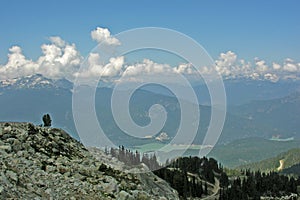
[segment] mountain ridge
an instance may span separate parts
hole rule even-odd
[[[225,167],[234,168],[244,165],[253,163],[257,162],[277,156],[278,154],[286,152],[294,148],[299,148],[300,144],[300,140],[286,141],[286,142],[270,140],[260,138],[256,137],[246,138],[234,141],[229,143],[216,146],[209,154],[209,156],[214,158],[224,165]],[[279,166],[279,159],[277,167]]]
[[[53,79],[47,78],[40,74],[36,74],[32,75],[21,77],[10,79],[4,80],[0,80],[0,88],[8,90],[11,89],[38,89],[55,88],[73,89],[73,84],[69,81],[66,79],[59,79],[55,80]]]
[[[237,169],[250,169],[253,171],[257,171],[259,170],[263,172],[277,171],[281,172],[288,168],[289,168],[299,163],[300,163],[300,156],[299,158],[300,152],[300,148],[293,148],[274,157],[270,158],[257,162],[246,165],[239,166]]]
[[[138,174],[131,173],[127,170],[125,165],[120,162],[115,158],[110,157],[100,150],[89,151],[79,142],[69,136],[66,132],[61,129],[35,126],[30,123],[4,123],[0,123],[0,150],[1,154],[0,161],[1,174],[0,179],[0,198],[25,199],[32,199],[36,198],[49,199],[69,199],[69,198],[102,199],[179,199],[175,190],[170,187],[167,183],[150,172],[147,172],[147,176],[142,177]],[[130,169],[134,171],[146,170],[143,166],[139,166],[140,168]]]

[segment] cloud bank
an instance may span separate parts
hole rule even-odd
[[[12,46],[9,50],[7,63],[0,65],[0,80],[4,80],[19,77],[31,75],[39,73],[49,78],[56,79],[65,78],[72,81],[77,77],[90,78],[104,77],[108,81],[114,81],[123,76],[129,77],[127,80],[137,80],[137,77],[152,75],[170,75],[174,74],[195,75],[199,73],[190,63],[182,63],[175,67],[165,64],[156,63],[146,58],[142,62],[133,64],[126,64],[126,57],[123,56],[110,59],[109,63],[103,64],[99,62],[101,54],[95,53],[90,53],[87,59],[88,67],[83,71],[79,73],[78,71],[83,58],[74,43],[71,44],[57,36],[49,38],[49,43],[41,45],[42,54],[38,59],[34,61],[25,57],[20,46]],[[289,58],[285,59],[282,63],[278,63],[274,62],[269,65],[264,59],[256,58],[252,61],[247,61],[243,59],[239,59],[237,54],[231,51],[219,54],[221,55],[215,61],[215,69],[224,79],[247,78],[257,80],[266,80],[274,82],[287,79],[300,79],[300,64]],[[98,27],[91,32],[91,38],[97,42],[110,46],[121,45],[120,41],[112,36],[109,30],[105,28]],[[212,70],[211,66],[202,66],[200,73],[210,74]]]
[[[282,64],[277,63],[273,62],[272,64],[268,65],[266,61],[258,58],[254,58],[253,62],[246,61],[243,59],[238,59],[238,55],[231,51],[225,53],[221,53],[219,57],[216,61],[216,69],[225,79],[236,78],[250,78],[256,80],[268,80],[274,82],[276,82],[281,79],[291,79],[293,76],[293,79],[300,79],[300,64],[289,58],[285,59]]]
[[[67,78],[71,79],[73,71],[78,70],[81,62],[82,58],[80,54],[76,48],[75,44],[69,44],[63,40],[59,37],[50,37],[49,39],[50,43],[41,45],[42,55],[35,61],[28,59],[23,55],[21,47],[17,46],[14,46],[9,49],[8,62],[4,65],[0,67],[0,78],[1,80],[19,77],[26,76],[34,74],[41,74],[49,78],[57,79],[62,78]]]

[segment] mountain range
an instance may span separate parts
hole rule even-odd
[[[296,139],[300,138],[297,131],[300,130],[300,125],[296,122],[300,121],[299,111],[300,105],[300,94],[297,90],[299,83],[284,82],[275,84],[264,81],[259,81],[255,83],[260,90],[254,91],[255,85],[253,81],[237,80],[226,80],[225,83],[226,90],[228,91],[227,98],[235,99],[236,103],[240,98],[244,100],[238,102],[249,102],[242,105],[234,105],[229,107],[223,131],[218,144],[225,144],[240,139],[254,137],[268,139],[276,137],[280,139],[291,138]],[[41,75],[35,75],[3,81],[0,81],[0,105],[2,109],[0,116],[0,121],[29,121],[40,125],[42,114],[49,113],[53,120],[53,125],[64,129],[71,133],[72,136],[79,139],[73,119],[72,108],[72,83],[66,79],[54,80],[46,78]],[[155,137],[144,139],[140,139],[129,136],[120,129],[114,121],[110,107],[111,103],[110,99],[112,94],[113,88],[105,87],[97,88],[95,97],[97,116],[104,131],[111,140],[117,145],[124,145],[130,147],[136,147],[144,144],[153,143],[166,143],[175,136],[180,120],[180,109],[177,98],[170,93],[166,93],[163,88],[154,87],[150,86],[136,90],[130,101],[130,110],[133,120],[140,125],[145,125],[149,124],[148,110],[150,106],[157,103],[163,105],[166,109],[168,118],[164,127],[156,136],[163,132],[168,135],[169,140],[163,141],[157,141]],[[201,116],[199,128],[193,144],[202,144],[203,139],[209,123],[211,111],[210,104],[199,105]],[[200,85],[195,85],[195,91],[198,96],[204,96],[199,91]],[[230,94],[234,92],[235,96]],[[246,93],[246,88],[249,88]]]

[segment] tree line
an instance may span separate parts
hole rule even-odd
[[[182,199],[186,199],[189,197],[201,197],[204,195],[208,195],[208,183],[215,184],[215,177],[219,175],[222,171],[217,161],[211,158],[187,157],[182,157],[169,161],[167,160],[164,165],[160,165],[155,154],[147,154],[145,153],[141,155],[138,151],[134,151],[127,149],[123,146],[119,146],[119,148],[104,149],[106,154],[110,154],[114,157],[123,162],[127,165],[138,165],[142,163],[148,166],[150,170],[152,170],[154,174],[163,179],[170,184],[170,186],[176,190]]]
[[[252,172],[249,170],[247,170],[242,172],[244,176],[243,178],[237,177],[233,180],[229,182],[223,183],[220,191],[220,195],[219,200],[244,200],[250,199],[259,200],[263,196],[276,197],[280,197],[288,195],[292,193],[297,194],[297,188],[300,184],[300,178],[296,179],[294,177],[290,177],[280,174],[276,172],[265,173],[260,171]]]
[[[147,154],[145,153],[141,155],[138,151],[134,151],[127,149],[123,146],[119,146],[119,148],[110,148],[110,150],[106,148],[105,147],[105,152],[106,154],[110,154],[114,157],[119,158],[117,159],[123,162],[127,165],[131,166],[136,165],[143,163],[148,166],[150,170],[154,170],[159,168],[161,167],[157,160],[157,158],[155,154]]]
[[[182,157],[175,159],[168,163],[166,163],[166,166],[155,171],[154,170],[154,174],[165,180],[169,183],[172,188],[176,189],[179,195],[182,199],[186,199],[192,197],[197,197],[201,198],[204,195],[209,195],[208,188],[208,183],[215,184],[215,178],[220,176],[223,170],[221,166],[213,158],[209,158],[209,159],[205,157],[201,158],[197,157]]]
[[[215,184],[216,177],[220,182],[219,200],[234,200],[261,199],[262,196],[281,197],[293,193],[297,194],[297,186],[300,186],[300,178],[289,177],[276,172],[264,173],[259,171],[253,172],[249,170],[241,171],[242,176],[237,176],[233,179],[229,178],[222,166],[214,158],[182,157],[171,160],[172,161],[167,160],[165,164],[160,165],[155,154],[142,154],[137,151],[128,150],[123,145],[118,148],[105,149],[105,154],[110,154],[126,164],[131,166],[143,163],[148,166],[150,170],[152,170],[154,174],[168,182],[172,188],[174,188],[182,199],[186,199],[192,197],[198,197],[200,198],[209,194],[209,185]]]

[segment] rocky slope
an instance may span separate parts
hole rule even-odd
[[[176,191],[171,188],[167,183],[150,172],[146,173],[129,173],[147,169],[142,165],[132,169],[127,167],[116,159],[104,154],[101,150],[94,148],[87,150],[81,143],[70,137],[67,133],[60,129],[40,127],[35,126],[29,123],[0,123],[0,199],[12,198],[13,199],[162,199],[179,199]]]

